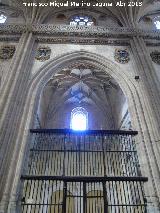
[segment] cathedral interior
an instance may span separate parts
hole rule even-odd
[[[0,213],[160,213],[160,207],[160,52],[160,0],[125,0],[121,1],[115,0],[77,0],[73,1],[25,0],[0,0]]]

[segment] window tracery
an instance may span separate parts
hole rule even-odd
[[[3,14],[0,14],[0,22],[1,24],[6,22],[7,17]]]
[[[72,17],[70,21],[70,25],[73,26],[90,26],[94,25],[94,21],[93,18],[89,17],[91,16],[81,15],[76,15]]]
[[[71,113],[71,121],[70,126],[72,130],[85,130],[87,129],[88,117],[88,113],[84,108],[80,107],[77,107],[73,109]]]
[[[160,16],[154,18],[154,23],[156,27],[156,29],[160,29]]]

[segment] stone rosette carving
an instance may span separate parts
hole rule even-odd
[[[153,63],[154,61],[155,63],[160,65],[160,52],[158,51],[154,51],[150,53],[150,55],[152,59]]]
[[[129,59],[130,60],[128,51],[125,49],[117,49],[116,48],[114,57],[117,62],[123,64],[128,63]]]
[[[12,58],[12,57],[14,54],[15,50],[15,46],[13,45],[3,45],[5,46],[1,46],[0,49],[0,59],[5,60]]]
[[[45,61],[49,59],[50,59],[51,51],[52,50],[48,47],[39,47],[37,50],[36,57],[35,58],[40,61]]]

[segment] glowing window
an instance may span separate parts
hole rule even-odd
[[[160,29],[160,21],[155,21],[154,24],[155,24],[157,29]]]
[[[92,18],[88,16],[80,16],[76,15],[78,16],[74,16],[71,18],[70,25],[75,26],[90,26],[94,25],[94,22]]]
[[[0,23],[5,23],[5,22],[7,18],[5,15],[1,14],[0,15]]]
[[[153,18],[154,23],[157,29],[160,29],[160,16],[157,16]]]
[[[87,129],[88,115],[87,111],[83,108],[82,107],[78,107],[74,109],[73,109],[71,113],[71,119],[70,128],[74,130],[85,130]]]

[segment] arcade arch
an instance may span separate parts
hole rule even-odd
[[[21,145],[18,150],[24,153],[27,145],[29,128],[33,127],[33,124],[36,118],[36,114],[39,102],[39,98],[43,88],[52,77],[54,74],[59,72],[67,65],[76,60],[81,59],[88,60],[91,64],[95,65],[110,75],[118,84],[122,89],[128,100],[129,110],[130,111],[133,128],[141,131],[139,135],[139,140],[143,140],[145,142],[137,144],[138,148],[140,161],[143,165],[142,169],[145,176],[154,176],[151,165],[151,159],[148,159],[148,149],[146,149],[148,138],[153,137],[153,135],[149,133],[152,132],[152,128],[149,128],[149,123],[146,122],[149,118],[148,114],[150,113],[149,109],[144,108],[144,101],[142,101],[139,92],[140,92],[135,84],[134,80],[132,79],[125,73],[116,65],[114,63],[103,57],[86,51],[78,51],[76,52],[68,53],[54,59],[50,61],[40,68],[39,72],[34,75],[28,87],[28,93],[21,122],[21,128],[18,133],[17,142],[18,144],[18,140],[21,140]],[[23,159],[23,155],[21,154],[18,159],[18,163],[16,169],[16,174],[20,173],[15,176],[12,186],[12,193],[16,192],[19,184],[19,179]],[[145,187],[146,190],[149,195],[149,187]],[[150,129],[146,135],[145,131],[146,128]],[[10,191],[10,188],[7,188],[9,185],[6,188],[5,192]],[[143,160],[140,153],[143,149]],[[11,165],[11,169],[16,167]],[[145,110],[146,114],[141,112]],[[10,169],[10,175],[13,173]],[[154,183],[156,186],[156,180],[154,180]],[[148,186],[153,183],[149,182]],[[17,155],[17,152],[13,154]]]

